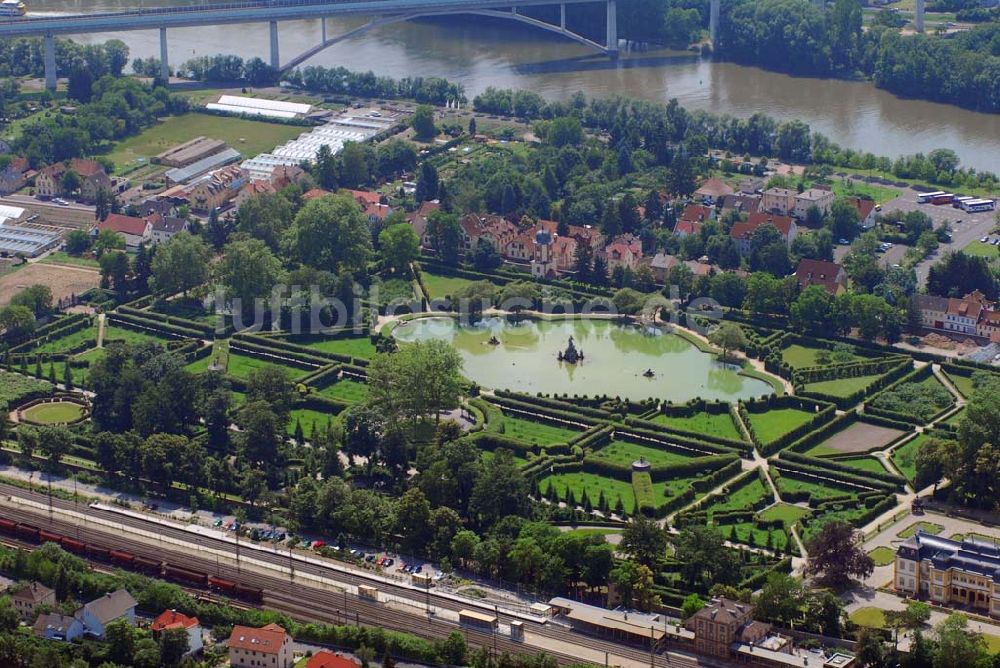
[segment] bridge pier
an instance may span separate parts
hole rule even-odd
[[[560,26],[561,30],[566,31],[566,7],[564,2],[560,6]]]
[[[57,86],[57,78],[55,52],[55,39],[53,34],[46,34],[44,37],[44,61],[45,83],[46,88],[50,91],[55,91]]]
[[[324,16],[321,20],[321,43],[325,43],[327,40],[327,32],[326,19]]]
[[[718,36],[719,19],[720,9],[720,0],[710,0],[710,39],[714,51],[717,44]]]
[[[278,36],[278,21],[270,21],[270,66],[276,70],[280,69],[279,47]]]
[[[923,33],[925,29],[924,24],[925,0],[916,0],[915,5],[915,28],[917,32]]]
[[[607,16],[606,20],[607,26],[606,47],[607,55],[613,58],[617,58],[618,54],[618,36],[616,18],[617,20],[616,9],[616,0],[607,0]]]
[[[169,83],[170,72],[168,62],[168,53],[167,30],[164,26],[159,29],[160,37],[160,77],[163,81],[165,85]]]

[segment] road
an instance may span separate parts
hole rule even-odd
[[[185,567],[236,580],[265,590],[265,606],[307,621],[355,622],[413,633],[424,637],[443,638],[459,628],[441,615],[427,616],[420,599],[427,596],[410,588],[380,581],[374,582],[353,573],[332,570],[317,564],[295,562],[292,576],[287,579],[273,574],[276,567],[287,573],[290,560],[287,552],[252,551],[252,558],[273,565],[263,572],[248,564],[247,550],[243,551],[243,561],[238,565],[200,553],[198,549],[178,550],[167,538],[194,546],[234,554],[232,543],[142,519],[90,508],[55,498],[51,501],[53,513],[6,504],[0,514],[11,519],[49,528],[60,533],[98,544],[122,546],[138,556],[167,561]],[[558,624],[524,620],[525,644],[514,642],[503,636],[462,629],[470,644],[492,647],[508,652],[543,651],[566,663],[602,663],[605,651],[615,658],[614,663],[636,667],[650,665],[650,649],[579,634]],[[67,511],[79,512],[162,537],[161,544],[150,544],[137,540],[127,532],[81,525],[62,514]],[[722,668],[724,664],[683,652],[671,650],[654,655],[653,668],[694,668],[698,666]],[[396,602],[375,602],[360,598],[348,592],[317,588],[317,578],[339,581],[354,588],[359,584],[375,584],[383,596]],[[0,483],[0,494],[48,505],[48,496]],[[433,608],[444,611],[451,617],[469,605],[432,594],[427,598]]]

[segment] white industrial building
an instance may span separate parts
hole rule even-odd
[[[229,95],[222,95],[218,102],[206,104],[206,109],[228,113],[269,117],[274,118],[291,119],[303,117],[312,111],[312,105],[308,104]]]
[[[8,205],[0,205],[0,256],[15,256],[19,254],[28,257],[36,257],[42,253],[58,246],[61,242],[61,237],[58,233],[26,226],[22,224],[33,220],[35,216],[26,216],[26,210],[22,208]]]

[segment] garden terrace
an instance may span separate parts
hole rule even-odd
[[[740,403],[739,412],[754,444],[762,454],[768,455],[783,449],[803,436],[832,421],[835,417],[835,407],[831,404],[795,396],[783,396],[745,402]]]
[[[865,412],[898,421],[916,424],[926,424],[941,416],[955,405],[955,397],[934,375],[932,367],[928,364],[916,370],[897,381],[865,402]]]
[[[819,432],[814,432],[794,444],[790,450],[813,457],[834,457],[867,454],[885,449],[910,432],[873,423],[873,416],[867,415],[858,416],[855,411],[841,415]]]
[[[657,413],[650,421],[664,426],[668,429],[675,430],[679,433],[690,433],[714,439],[725,439],[730,442],[740,440],[740,433],[733,420],[732,416],[727,408],[726,412],[714,414],[705,412],[683,417]]]
[[[889,385],[912,371],[912,359],[899,356],[875,361],[797,371],[794,378],[797,394],[833,403],[842,409],[847,409],[859,403],[866,397]]]
[[[375,351],[369,336],[357,337],[346,337],[341,334],[329,337],[312,335],[303,337],[285,338],[277,336],[264,336],[253,334],[235,334],[233,340],[243,346],[275,354],[280,354],[314,364],[328,364],[333,361],[363,366],[367,365],[368,358],[331,349],[340,346],[346,349],[355,349],[359,351]]]
[[[916,473],[916,458],[920,447],[923,443],[932,438],[942,438],[947,439],[952,436],[947,432],[936,431],[917,433],[914,437],[904,441],[891,451],[891,461],[911,483],[915,483]]]
[[[548,419],[543,415],[511,407],[503,408],[482,399],[477,399],[473,402],[482,411],[485,422],[484,427],[486,433],[498,434],[531,446],[537,446],[544,449],[549,446],[568,443],[575,440],[582,435],[582,430],[574,425],[568,425],[560,420]]]

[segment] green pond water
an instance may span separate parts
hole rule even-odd
[[[655,329],[621,325],[604,320],[522,321],[513,323],[497,318],[486,319],[472,326],[461,325],[452,318],[430,317],[414,320],[397,326],[392,333],[402,343],[441,338],[453,344],[464,359],[464,376],[485,387],[534,393],[604,395],[640,400],[652,397],[679,403],[695,398],[733,400],[771,394],[772,386],[761,380],[739,375],[735,367],[721,364],[682,337]],[[570,335],[584,356],[583,361],[575,365],[558,361],[557,354],[566,348]],[[499,346],[488,343],[492,335],[500,340]],[[651,379],[643,375],[648,368],[655,374]]]

